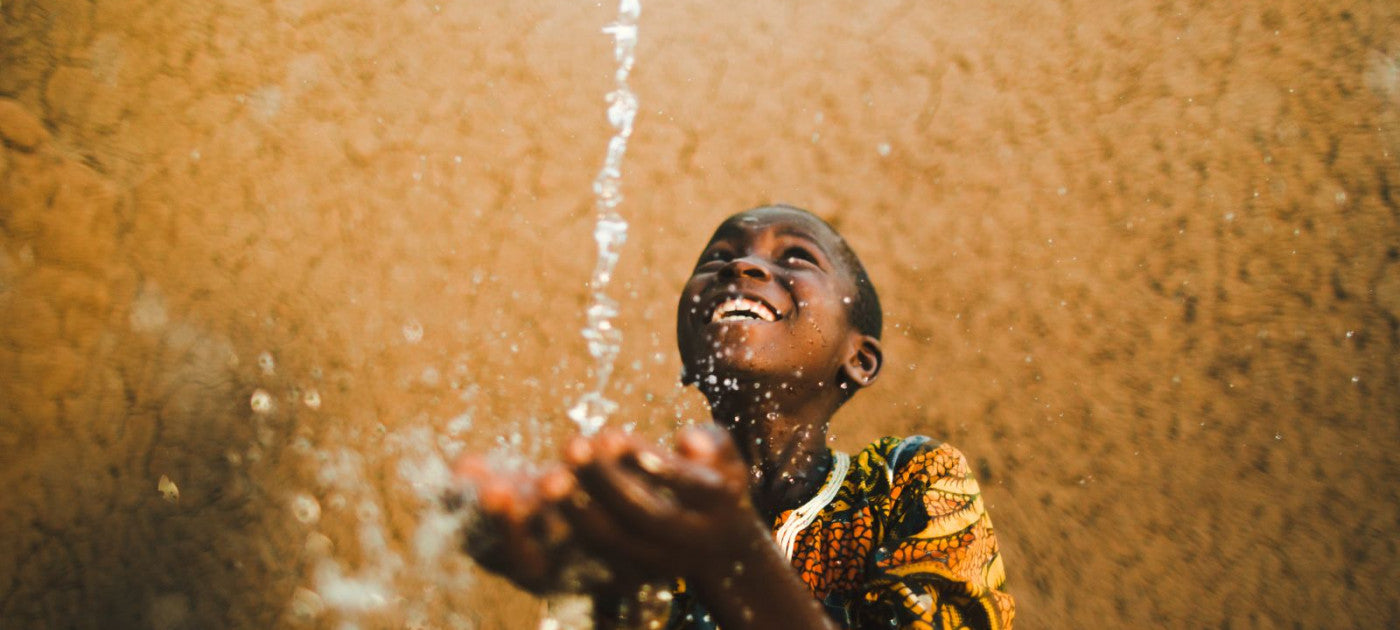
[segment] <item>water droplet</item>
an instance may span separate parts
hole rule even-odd
[[[876,149],[878,154],[882,157],[886,157],[890,155],[892,148],[890,144],[882,142],[878,144]]]
[[[165,475],[161,475],[159,479],[157,488],[165,500],[172,503],[178,502],[179,496],[179,490],[176,484]]]
[[[446,426],[448,434],[454,438],[469,430],[472,425],[472,418],[467,414],[462,414],[449,421]]]
[[[263,351],[265,352],[260,353],[257,360],[258,365],[263,374],[270,376],[274,374],[275,370],[275,362],[273,357],[270,352]]]
[[[416,344],[422,340],[424,332],[422,325],[416,320],[410,320],[402,327],[402,333],[405,340],[411,344]]]
[[[309,621],[319,616],[324,610],[324,603],[322,599],[317,593],[303,587],[298,587],[294,593],[290,607],[291,614],[296,620],[304,622]]]
[[[301,523],[310,525],[316,523],[319,519],[321,512],[320,506],[316,499],[306,494],[298,494],[291,500],[291,509],[294,517]]]
[[[372,523],[378,521],[381,512],[379,506],[368,500],[360,502],[356,508],[356,518],[362,522],[368,522]]]
[[[272,396],[266,391],[262,389],[257,389],[252,394],[250,400],[250,406],[255,413],[264,414],[271,411],[273,404]]]
[[[313,389],[309,389],[303,394],[302,401],[307,407],[314,410],[320,408],[321,404],[321,399],[317,390]]]

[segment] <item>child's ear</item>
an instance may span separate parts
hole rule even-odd
[[[879,340],[869,335],[859,334],[855,337],[852,350],[842,367],[842,371],[851,382],[858,387],[865,387],[874,382],[883,364],[883,351]]]

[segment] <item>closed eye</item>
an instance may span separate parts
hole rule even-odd
[[[712,267],[717,264],[727,263],[733,257],[727,250],[718,249],[705,252],[701,257],[696,268],[698,270],[703,268]]]
[[[782,254],[782,259],[790,264],[801,262],[817,265],[819,264],[815,255],[807,249],[802,247],[790,247]]]

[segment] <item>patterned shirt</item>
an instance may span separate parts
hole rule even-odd
[[[1006,576],[991,522],[985,511],[978,486],[963,455],[952,446],[918,436],[903,439],[887,437],[874,442],[852,458],[850,470],[836,497],[796,539],[792,560],[793,567],[841,627],[863,630],[880,629],[950,630],[955,629],[1011,629],[1014,612],[1013,597],[1001,590]],[[713,630],[717,627],[706,611],[679,585],[666,628],[673,630]],[[772,526],[775,532],[789,516],[792,510],[779,514]]]

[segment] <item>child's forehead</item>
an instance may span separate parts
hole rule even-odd
[[[841,238],[828,224],[809,213],[781,207],[765,207],[743,212],[732,216],[721,223],[711,238],[710,243],[722,240],[750,237],[759,233],[772,231],[782,235],[788,235],[806,238],[835,251]]]

